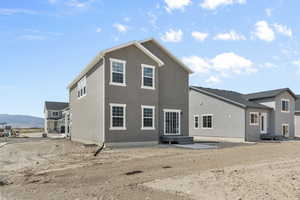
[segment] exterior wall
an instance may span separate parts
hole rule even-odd
[[[93,68],[87,73],[86,77],[87,85],[86,83],[87,91],[87,95],[78,99],[77,96],[77,88],[76,83],[70,90],[70,111],[72,115],[71,140],[77,141],[85,143],[90,143],[101,144],[104,140],[104,134],[103,130],[104,124],[103,111],[104,99],[104,83],[103,85],[104,77],[104,73],[103,60],[96,64],[94,68]]]
[[[296,137],[300,137],[300,113],[296,113],[295,116],[295,135]]]
[[[158,123],[161,119],[158,117],[159,103],[159,98],[160,82],[159,78],[160,74],[158,65],[150,58],[139,49],[133,45],[114,51],[105,55],[105,61],[105,133],[105,142],[108,143],[135,142],[158,141],[159,128]],[[126,104],[126,130],[111,130],[110,127],[111,120],[110,111],[110,104],[112,103]],[[110,84],[110,58],[112,58],[126,61],[126,68],[125,77],[126,87],[113,85]],[[141,130],[142,122],[142,112],[141,105],[155,106],[155,130]],[[155,90],[141,88],[142,84],[142,69],[141,64],[145,64],[155,66]]]
[[[189,93],[189,118],[190,136],[220,137],[223,138],[233,138],[241,140],[239,141],[244,141],[245,135],[245,109],[224,101],[193,90],[191,89]],[[213,129],[202,129],[202,121],[201,114],[213,114]],[[199,128],[197,129],[194,128],[194,115],[199,115]]]
[[[272,115],[269,109],[261,109],[247,108],[246,111],[246,141],[256,141],[260,140],[261,130],[261,125],[260,114],[263,113],[267,113],[267,133],[269,133],[271,129],[272,123],[272,119],[270,119]],[[250,113],[252,113],[253,112],[258,112],[259,114],[259,116],[258,125],[250,125]]]
[[[287,92],[285,92],[280,95],[276,97],[276,102],[275,121],[275,134],[278,135],[282,135],[282,124],[286,124],[285,123],[289,124],[289,137],[294,137],[295,135],[295,124],[294,126],[295,118],[295,114],[294,116],[295,110],[295,99]],[[281,99],[289,99],[290,101],[290,111],[287,113],[281,112]]]
[[[57,120],[47,120],[46,125],[47,123],[47,128],[46,133],[53,133],[57,132]]]
[[[152,41],[147,42],[142,44],[162,61],[166,64],[159,69],[159,108],[159,132],[161,136],[164,132],[164,116],[163,109],[177,109],[181,110],[181,125],[180,123],[181,131],[181,135],[189,136],[189,118],[189,107],[188,109],[189,101],[189,73],[176,62],[174,60]]]

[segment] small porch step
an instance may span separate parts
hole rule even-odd
[[[175,144],[173,143],[178,144],[192,144],[194,143],[193,138],[194,137],[184,136],[161,136],[160,138],[160,142],[162,143]]]
[[[271,134],[261,134],[260,138],[263,140],[282,140],[286,138],[283,136]]]

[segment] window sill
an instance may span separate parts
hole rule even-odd
[[[141,89],[144,89],[155,90],[155,87],[141,86]]]
[[[280,111],[283,113],[290,113],[290,111]]]
[[[204,128],[202,127],[203,130],[213,130],[213,128]]]
[[[259,126],[258,122],[257,124],[250,124],[250,126]]]
[[[141,130],[155,130],[155,128],[152,128],[142,127]]]
[[[125,127],[121,128],[123,127],[117,128],[119,127],[110,127],[109,131],[110,130],[127,130],[127,128]]]
[[[127,87],[126,86],[125,82],[124,84],[120,83],[118,83],[110,82],[109,84],[115,86]]]

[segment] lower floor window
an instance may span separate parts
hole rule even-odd
[[[258,125],[259,121],[258,123],[258,117],[259,119],[258,114],[259,113],[250,113],[250,125]]]
[[[155,129],[154,122],[155,111],[155,107],[153,106],[142,106],[142,129]]]
[[[210,129],[213,128],[213,116],[211,115],[203,115],[202,118],[202,128]]]
[[[282,135],[286,137],[289,135],[289,125],[287,124],[283,124],[282,127]]]
[[[194,117],[194,128],[197,129],[199,128],[199,117],[200,116],[196,115]]]
[[[111,104],[111,128],[114,129],[124,129],[126,128],[125,124],[126,118],[125,120],[126,112],[126,105],[122,104]]]

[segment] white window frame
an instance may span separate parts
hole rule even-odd
[[[281,99],[281,106],[280,104],[281,108],[281,112],[286,113],[290,113],[290,100],[288,99]],[[282,104],[284,101],[288,103],[288,110],[287,111],[283,110],[283,108]]]
[[[249,115],[249,120],[250,126],[258,126],[259,124],[259,113],[257,112],[250,112]],[[257,120],[256,123],[252,123],[251,119],[251,115],[257,115],[257,119],[256,117]]]
[[[110,103],[110,130],[127,130],[126,125],[126,104]],[[113,127],[113,122],[112,107],[123,107],[124,110],[123,115],[124,120],[123,121],[123,127]]]
[[[193,119],[194,126],[194,129],[199,129],[200,125],[200,116],[198,115],[194,115],[194,119],[193,117],[194,121]],[[198,119],[198,127],[196,127],[196,116]]]
[[[142,64],[141,67],[142,71],[141,69],[142,73],[141,74],[142,79],[141,77],[141,84],[142,82],[141,88],[146,89],[150,89],[155,90],[155,66],[148,65],[144,64]],[[144,68],[151,68],[153,71],[153,77],[151,77],[152,79],[152,87],[146,86],[144,84]]]
[[[141,121],[142,127],[141,125],[141,130],[155,130],[155,106],[143,105],[141,105],[142,113]],[[151,109],[152,109],[153,112],[152,121],[153,119],[152,123],[152,127],[144,127],[144,108]]]
[[[86,96],[87,94],[87,80],[85,75],[79,82],[78,80],[77,87],[77,93],[76,95],[78,99],[80,99]],[[84,87],[85,89],[85,94],[84,91]]]
[[[110,59],[110,85],[121,86],[126,87],[126,62],[127,61],[118,59],[110,58]],[[113,77],[112,79],[113,73],[113,69],[112,65],[114,61],[115,62],[122,63],[124,68],[123,69],[123,83],[121,83],[113,82]]]
[[[201,128],[205,130],[208,129],[206,130],[213,129],[214,124],[213,115],[214,114],[202,114],[201,117]],[[212,127],[211,128],[203,127],[204,126],[203,119],[205,116],[211,116],[211,123]]]
[[[59,117],[59,111],[53,111],[52,114],[53,117]],[[57,115],[54,115],[55,112]]]
[[[287,126],[288,127],[287,131],[288,129],[288,134],[287,132],[288,136],[290,132],[290,127],[288,123],[284,123],[283,125],[282,123],[282,131],[281,129],[282,136],[284,136],[283,129],[284,126]]]

